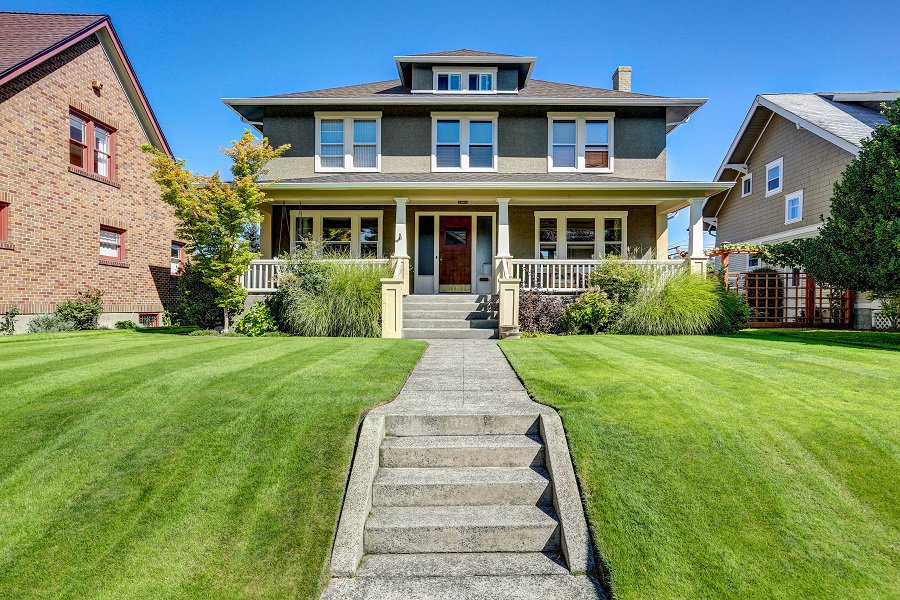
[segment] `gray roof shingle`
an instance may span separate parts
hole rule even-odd
[[[31,60],[36,56],[106,18],[106,15],[66,14],[49,14],[14,12],[0,12],[0,76]]]
[[[804,120],[840,138],[857,146],[861,146],[861,140],[869,136],[877,124],[886,123],[886,119],[877,111],[862,105],[832,101],[833,94],[817,93],[787,93],[785,94],[763,94],[761,97]]]
[[[408,56],[422,57],[441,56],[452,56],[471,57],[486,56],[503,57],[516,58],[519,56],[515,55],[468,49],[456,49],[458,50],[439,51],[420,54],[413,54]]]
[[[410,88],[401,84],[400,80],[391,80],[339,87],[260,97],[264,98],[345,98],[363,101],[382,97],[407,97],[413,95]],[[518,93],[518,97],[539,99],[546,98],[664,98],[661,96],[655,96],[630,92],[625,92],[604,88],[591,87],[531,79]],[[455,94],[440,94],[444,98]],[[469,97],[465,94],[459,94],[460,97]]]

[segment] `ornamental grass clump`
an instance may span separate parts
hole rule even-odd
[[[652,335],[705,334],[715,330],[720,322],[723,310],[718,282],[703,275],[682,272],[658,278],[650,284],[641,287],[636,296],[634,302],[626,306],[619,320],[613,328],[614,333]]]

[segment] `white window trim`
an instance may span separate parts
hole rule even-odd
[[[790,224],[802,221],[803,217],[803,189],[785,196],[785,224]],[[789,201],[795,198],[799,199],[798,216],[796,219],[789,219]]]
[[[567,254],[567,242],[565,234],[566,229],[565,218],[595,218],[595,244],[593,260],[605,259],[605,241],[603,240],[604,220],[608,218],[617,218],[622,220],[622,256],[626,255],[628,250],[627,239],[627,221],[628,211],[534,211],[534,255],[536,259],[540,259],[540,219],[556,218],[557,228],[556,255],[560,260],[572,260],[564,258]]]
[[[762,267],[763,266],[763,262],[761,257],[757,256],[752,256],[748,255],[747,269],[758,269]],[[757,266],[753,267],[755,266],[750,265],[750,260],[757,260],[758,262]]]
[[[494,67],[492,68],[433,68],[433,81],[432,92],[436,94],[458,94],[462,93],[469,94],[497,94],[497,79],[498,69]],[[492,74],[492,89],[483,91],[478,89],[473,90],[469,89],[468,84],[469,74]],[[461,81],[461,90],[438,90],[438,75],[445,74],[447,75],[456,74],[460,75]]]
[[[564,113],[548,113],[548,137],[547,158],[548,172],[573,172],[614,173],[614,113],[610,112],[582,113]],[[586,122],[590,120],[604,120],[608,121],[609,136],[608,140],[609,168],[585,168]],[[552,158],[553,148],[553,124],[554,120],[576,120],[576,167],[554,167]]]
[[[765,197],[769,197],[780,193],[783,191],[784,183],[784,174],[783,157],[766,164],[765,169]],[[769,190],[769,169],[775,166],[779,166],[779,185],[777,189]]]
[[[747,197],[752,195],[752,173],[749,173],[741,178],[741,197]],[[744,182],[748,182],[751,188],[745,194],[744,189]]]
[[[498,168],[498,113],[478,113],[432,112],[431,153],[431,162],[432,172],[497,172]],[[436,158],[437,136],[436,128],[438,120],[460,120],[460,167],[438,167]],[[493,156],[491,168],[469,168],[469,125],[470,121],[492,121],[492,142]]]
[[[315,120],[315,172],[381,172],[382,144],[381,111],[353,112],[314,112]],[[370,167],[358,168],[353,166],[353,119],[376,120],[376,164],[374,168]],[[344,125],[344,167],[323,167],[321,159],[321,119],[343,119]]]
[[[290,248],[291,252],[295,251],[297,238],[296,223],[297,217],[313,217],[313,234],[312,239],[317,242],[322,242],[323,217],[351,217],[351,226],[350,252],[353,259],[361,257],[360,224],[361,218],[377,218],[379,235],[376,257],[383,258],[384,228],[383,211],[331,210],[316,210],[294,209],[289,211],[290,241]]]

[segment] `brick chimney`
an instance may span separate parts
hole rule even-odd
[[[619,66],[614,73],[612,79],[613,89],[617,91],[627,92],[631,92],[632,66]]]

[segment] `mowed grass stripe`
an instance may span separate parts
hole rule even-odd
[[[900,355],[896,350],[861,347],[876,344],[875,337],[838,335],[833,343],[821,332],[791,334],[748,332],[739,336],[662,338],[615,336],[541,338],[501,344],[534,397],[558,408],[563,417],[597,546],[610,570],[612,589],[617,598],[801,598],[845,594],[858,598],[898,598],[900,563],[895,541],[900,537],[900,506],[896,501],[899,472],[900,392],[896,384]]]
[[[361,412],[395,396],[424,347],[409,341],[272,338],[191,338],[112,332],[105,337],[84,339],[82,377],[73,377],[74,363],[59,375],[50,367],[30,385],[17,387],[16,396],[0,395],[0,427],[12,431],[24,423],[40,438],[42,424],[54,433],[25,452],[17,451],[0,489],[0,596],[127,598],[162,597],[316,597],[323,580]],[[94,351],[124,339],[121,356],[94,358]],[[10,443],[0,442],[0,454],[11,457]],[[17,410],[3,409],[12,402]]]

